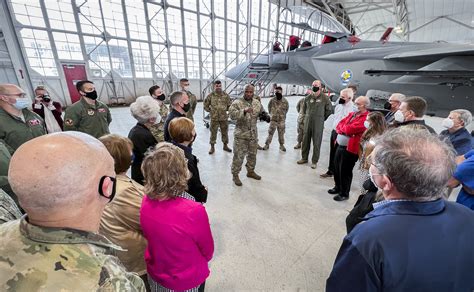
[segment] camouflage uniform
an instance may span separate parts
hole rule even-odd
[[[301,144],[303,141],[304,125],[305,113],[304,102],[305,98],[301,98],[298,102],[296,107],[297,113],[298,111],[297,128],[297,134],[298,132],[297,139],[297,143]]]
[[[289,109],[289,105],[287,99],[283,97],[280,101],[275,97],[270,100],[268,107],[269,113],[271,116],[271,120],[270,125],[268,131],[268,136],[265,144],[270,145],[275,130],[278,130],[278,136],[280,145],[284,145],[284,139],[285,127],[286,115]]]
[[[311,146],[311,139],[313,146],[312,163],[315,164],[319,161],[320,151],[324,127],[324,122],[332,113],[332,105],[328,97],[324,93],[320,93],[318,96],[311,94],[305,97],[304,106],[305,110],[304,129],[304,135],[302,147],[302,160],[308,160],[309,151]]]
[[[164,140],[164,124],[168,115],[168,109],[167,107],[163,102],[160,106],[159,116],[160,114],[161,119],[160,123],[152,125],[153,126],[147,126],[147,127],[150,131],[158,143],[163,142]]]
[[[217,139],[217,133],[219,126],[221,130],[222,141],[225,145],[229,142],[228,133],[228,114],[227,112],[232,103],[230,96],[227,93],[223,92],[219,94],[215,92],[211,92],[205,99],[204,104],[204,110],[210,113],[210,129],[211,133],[210,140],[210,144],[215,144]]]
[[[0,190],[0,224],[2,224],[9,221],[15,220],[20,218],[22,214],[21,213],[18,207],[11,197],[5,192],[1,189]],[[0,261],[1,263],[1,258]]]
[[[189,91],[185,91],[189,98],[190,110],[186,113],[186,117],[194,121],[194,117],[193,119],[194,114],[197,104],[197,99],[195,95]]]
[[[119,259],[109,254],[115,249],[121,249],[103,236],[98,234],[66,228],[50,228],[36,226],[28,223],[25,216],[18,220],[8,222],[0,225],[0,274],[0,291],[7,291],[112,291],[145,291],[144,285],[141,279],[135,274],[126,272]]]
[[[248,101],[243,98],[239,98],[233,102],[229,109],[229,115],[232,120],[236,120],[236,124],[234,134],[234,153],[231,170],[233,175],[237,175],[240,171],[245,157],[247,157],[246,167],[248,172],[253,172],[256,164],[257,143],[258,139],[257,121],[259,114],[263,111],[263,107],[258,99],[254,98],[250,101]],[[244,110],[249,107],[253,107],[253,113],[245,113]]]
[[[66,109],[64,120],[64,131],[77,131],[86,133],[96,138],[99,138],[104,135],[109,134],[109,124],[111,123],[112,119],[110,111],[107,105],[97,100],[96,100],[94,105],[88,104],[84,98],[82,98]]]

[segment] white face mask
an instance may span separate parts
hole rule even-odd
[[[380,188],[376,183],[374,178],[374,174],[371,172],[371,168],[369,168],[369,177],[371,181],[376,187],[380,189]]]
[[[370,128],[370,122],[366,120],[365,122],[364,120],[364,125],[366,129]]]
[[[403,123],[405,120],[404,114],[399,110],[396,113],[395,111],[394,117],[395,121],[400,122],[398,123]]]
[[[189,90],[189,86],[185,86],[182,88],[186,91],[188,91]]]
[[[154,123],[156,125],[160,123],[161,123],[162,119],[161,115],[158,115]]]
[[[444,128],[449,129],[453,127],[454,125],[454,121],[452,120],[453,119],[447,118],[442,121],[442,125]]]

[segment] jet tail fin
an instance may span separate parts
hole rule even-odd
[[[380,41],[385,43],[386,42],[388,41],[391,34],[393,30],[393,27],[388,27],[382,36],[381,35]]]

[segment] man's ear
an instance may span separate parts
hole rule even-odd
[[[380,186],[382,190],[387,192],[392,190],[396,187],[395,186],[390,179],[386,175],[382,175],[381,178],[382,178],[382,182]]]

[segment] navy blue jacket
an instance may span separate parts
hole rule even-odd
[[[394,201],[376,208],[366,216],[364,221],[356,226],[351,233],[346,236],[337,256],[333,269],[327,281],[326,291],[442,291],[474,291],[474,212],[463,206],[440,199],[430,202]]]
[[[443,130],[440,134],[441,139],[442,138],[447,137],[455,150],[456,151],[458,156],[466,153],[473,149],[472,141],[472,137],[468,130],[466,128],[462,128],[451,134],[448,130]]]
[[[185,114],[182,114],[174,109],[172,109],[172,110],[168,115],[164,124],[164,140],[171,143],[172,141],[172,139],[169,133],[169,122],[175,118],[181,117],[185,117]]]

